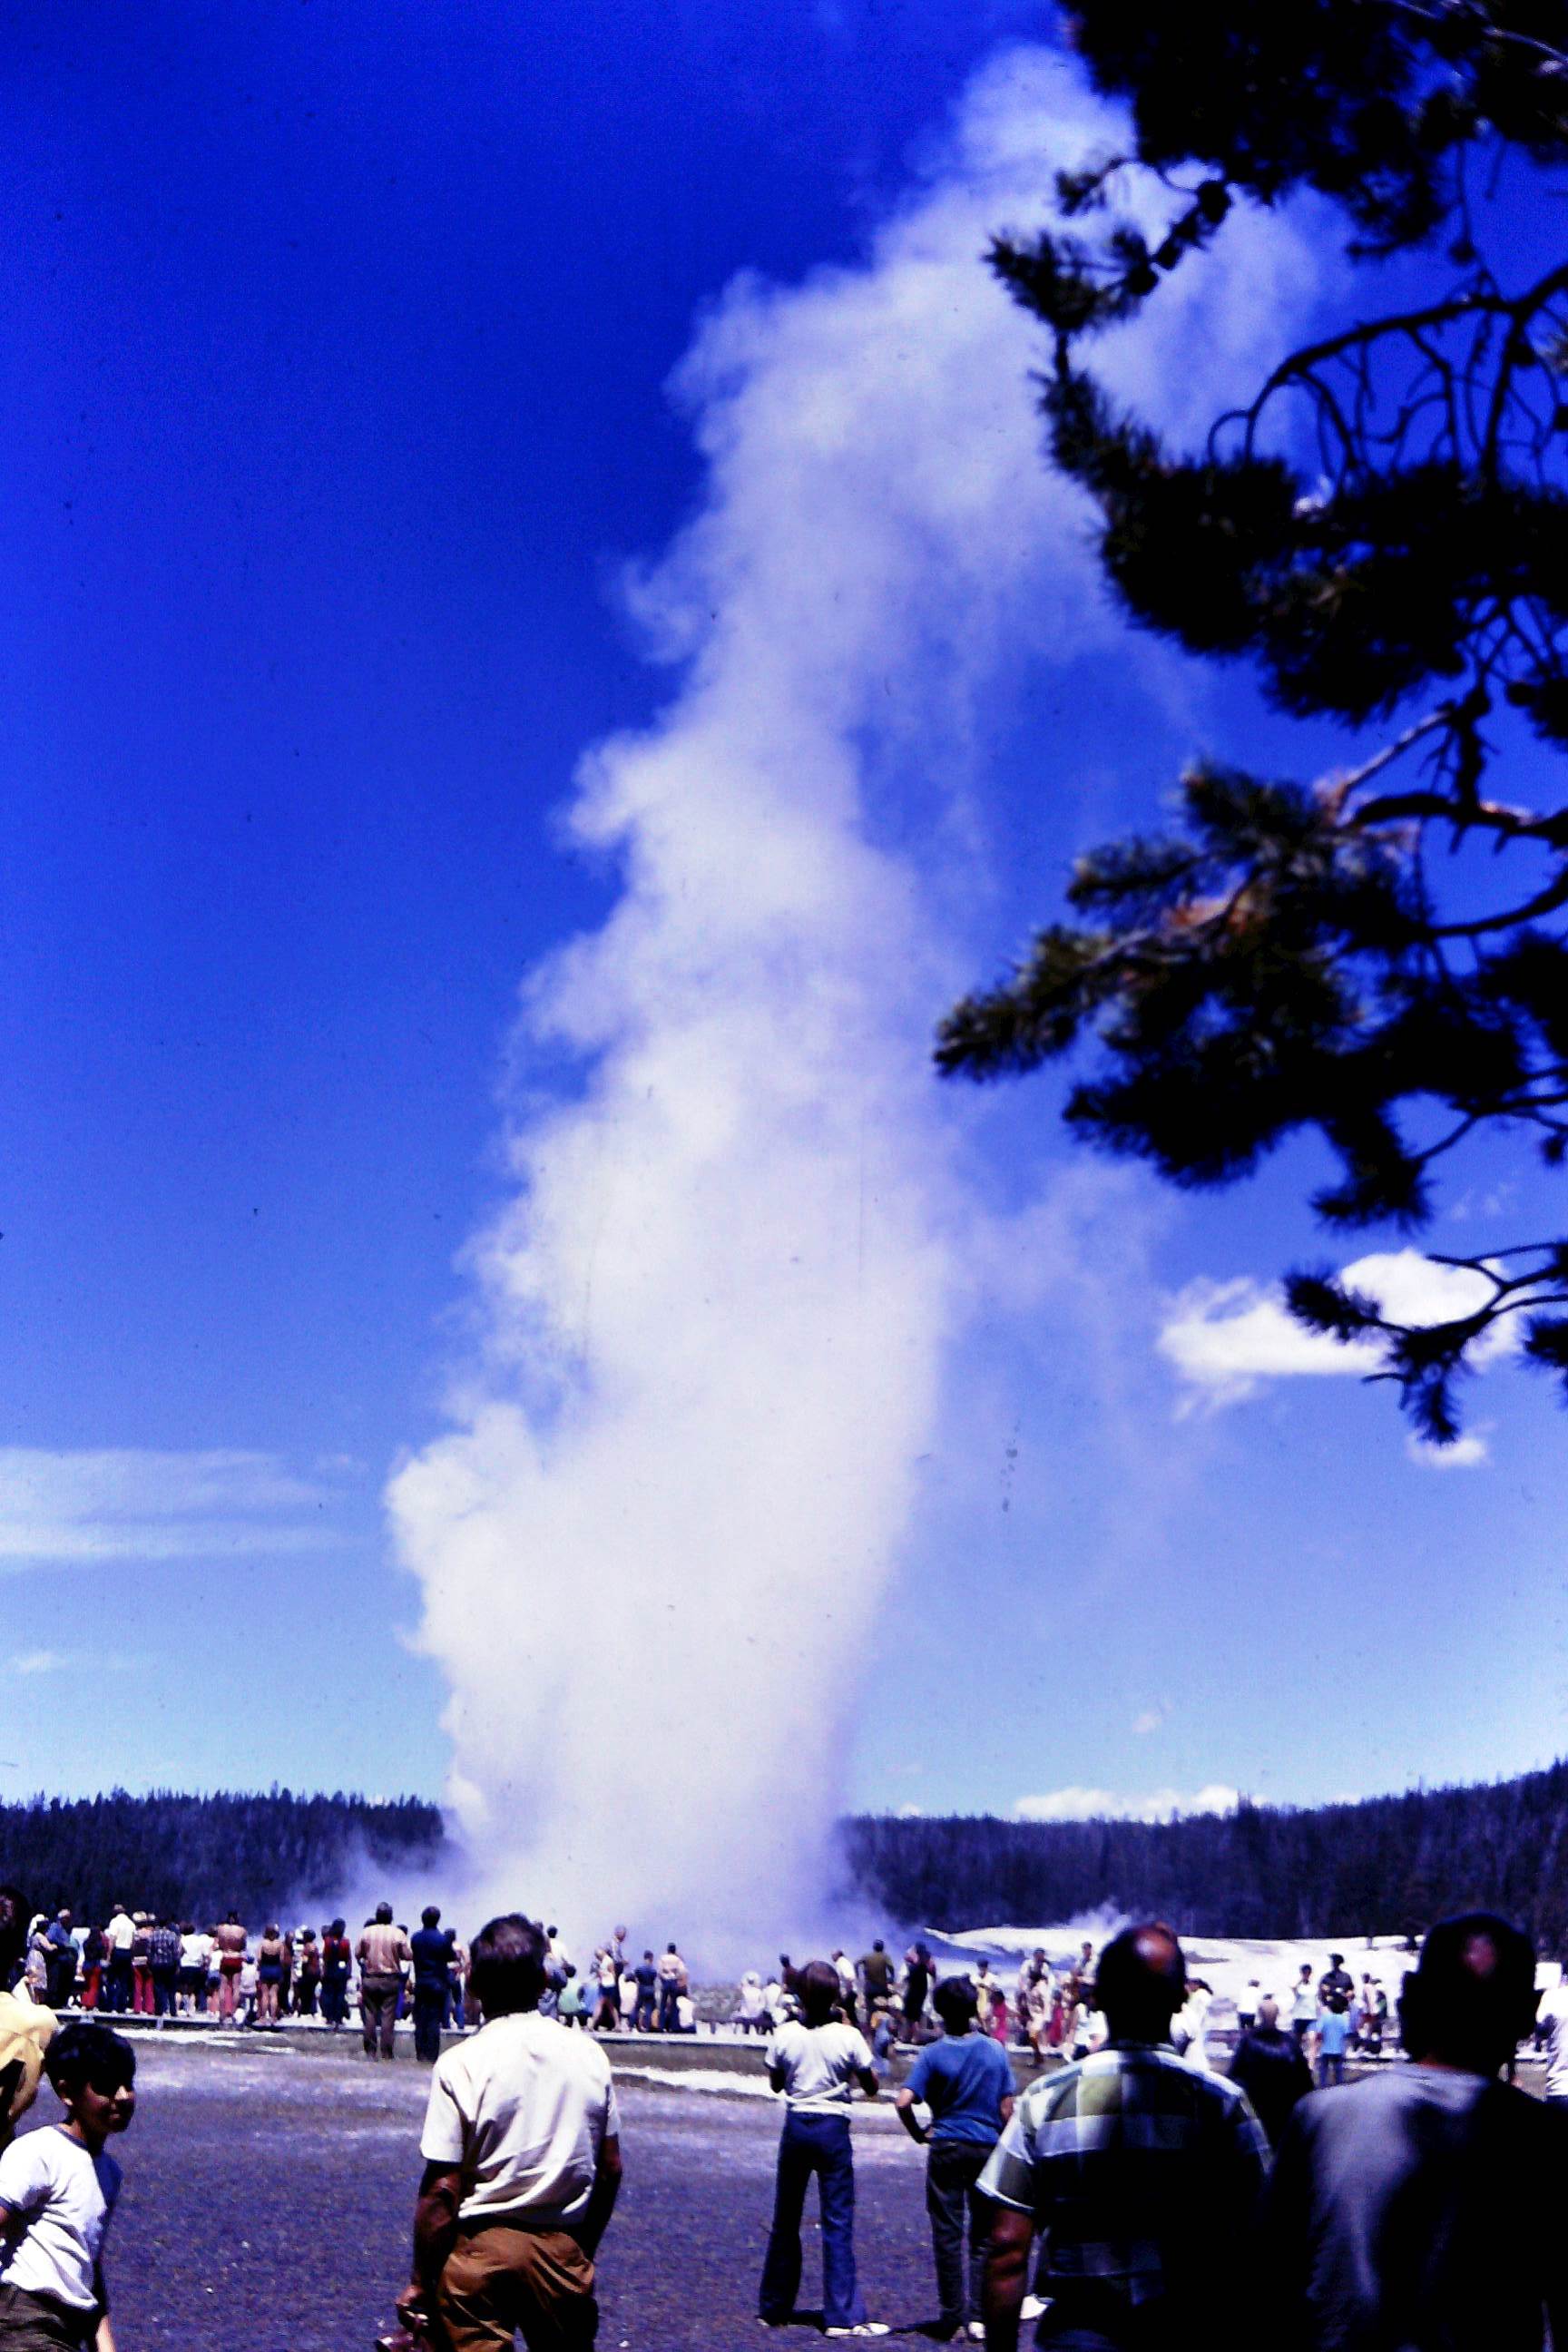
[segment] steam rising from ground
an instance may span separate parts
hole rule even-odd
[[[421,1642],[450,1679],[451,1801],[492,1896],[552,1912],[580,1937],[622,1918],[707,1947],[805,1925],[827,1825],[842,1803],[840,1744],[890,1568],[911,1530],[916,1475],[960,1342],[982,1222],[926,1057],[932,1017],[970,971],[945,912],[977,691],[1027,643],[1074,653],[1106,632],[1077,503],[1043,467],[1026,377],[1040,351],[979,262],[993,229],[1040,219],[1052,170],[1105,142],[1110,124],[1059,59],[1031,51],[1002,58],[973,85],[940,166],[877,236],[863,267],[823,270],[796,289],[738,282],[701,329],[676,383],[708,468],[701,510],[630,593],[651,645],[680,672],[663,719],[585,758],[569,815],[575,836],[616,858],[625,886],[609,919],[529,980],[518,1061],[528,1079],[565,1052],[576,1072],[552,1100],[528,1094],[513,1112],[516,1200],[475,1252],[488,1343],[447,1435],[405,1465],[389,1490],[398,1547],[425,1591]],[[1141,381],[1154,334],[1189,341],[1182,379],[1201,415],[1191,355],[1251,362],[1291,246],[1243,230],[1195,294],[1179,287],[1117,364]]]

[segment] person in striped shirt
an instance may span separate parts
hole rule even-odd
[[[1160,1923],[1126,1929],[1107,1946],[1098,1968],[1096,2003],[1106,2018],[1107,2043],[1079,2062],[1042,2076],[1022,2094],[977,2185],[994,2204],[984,2302],[987,2352],[1016,2352],[1031,2242],[1037,2232],[1045,2242],[1036,2286],[1047,2301],[1035,2340],[1057,2352],[1222,2352],[1251,2345],[1257,2292],[1252,2258],[1257,2207],[1268,2168],[1268,2140],[1242,2091],[1224,2078],[1185,2065],[1168,2043],[1172,2021],[1186,1998],[1185,1961],[1175,1933]]]

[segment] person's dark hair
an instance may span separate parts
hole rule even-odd
[[[267,1924],[264,1933],[266,1939],[276,1940],[279,1939],[279,1928],[277,1922]]]
[[[670,1955],[676,1954],[677,1948],[675,1941],[671,1940],[667,1946],[667,1953]]]
[[[423,1926],[426,1928],[434,1928],[439,1924],[440,1915],[439,1907],[435,1906],[426,1906],[423,1910],[421,1915]]]
[[[391,1924],[394,1916],[392,1904],[387,1901],[381,1901],[375,1907],[374,1924]]]
[[[334,1918],[328,1926],[325,1932],[332,1937],[340,1938],[343,1937],[346,1931],[346,1922],[342,1916]]]
[[[1186,1998],[1185,1957],[1174,1931],[1163,1923],[1153,1922],[1124,1929],[1108,1943],[1099,1959],[1094,2005],[1104,2013],[1112,2038],[1157,2042],[1167,2036],[1172,2018]]]
[[[814,1959],[796,1972],[795,1992],[801,2002],[806,2026],[816,2027],[828,2022],[842,1996],[837,1971],[830,1961]]]
[[[1469,2071],[1493,2074],[1533,2027],[1537,2002],[1534,1949],[1527,1935],[1494,1913],[1472,1911],[1440,1921],[1426,1936],[1415,1969],[1405,1975],[1399,2005],[1403,2044],[1411,2059],[1435,2056]]]
[[[872,1948],[875,1952],[881,1953],[885,1948],[884,1940],[880,1937],[874,1939]]]
[[[545,1933],[548,1938],[553,1939],[558,1935],[558,1927],[554,1924],[548,1924],[545,1928]],[[670,1948],[674,1948],[673,1944]]]
[[[939,1982],[932,1996],[932,2004],[944,2028],[951,2034],[961,2035],[966,2032],[978,2012],[978,2001],[973,1983],[966,1974],[948,1978]]]
[[[133,2082],[136,2070],[136,2053],[128,2040],[104,2026],[71,2020],[58,2031],[45,2051],[44,2070],[52,2087],[62,2099],[73,2096],[83,2084],[107,2095]]]
[[[473,1989],[487,2018],[535,2010],[545,1985],[545,1939],[542,1928],[519,1913],[492,1918],[479,1930],[471,1946],[470,1977]]]

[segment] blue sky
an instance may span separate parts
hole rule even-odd
[[[560,1318],[576,1260],[517,1199],[582,1150],[626,1154],[615,1216],[658,1213],[617,1105],[646,1045],[637,1006],[598,1009],[615,971],[668,972],[636,877],[658,865],[634,755],[610,751],[605,822],[563,824],[584,755],[768,706],[772,679],[725,652],[766,539],[875,604],[882,575],[844,556],[842,518],[745,472],[794,445],[769,420],[770,386],[858,395],[846,310],[917,265],[965,188],[1008,184],[1002,134],[954,147],[951,115],[980,75],[998,120],[1025,102],[994,60],[1049,27],[1028,7],[333,7],[117,10],[81,4],[9,34],[0,653],[7,692],[0,1402],[0,1790],[284,1781],[439,1791],[452,1753],[438,1717],[454,1685],[493,1740],[512,1684],[482,1692],[486,1578],[510,1575],[506,1512],[478,1565],[452,1566],[449,1499],[422,1485],[390,1533],[382,1492],[395,1464],[498,1478],[473,1433],[497,1406],[551,1428],[579,1376],[602,1402],[648,1340],[596,1328],[564,1373]],[[931,962],[868,1016],[846,962],[845,1078],[885,1125],[889,1197],[927,1153],[946,1171],[895,1236],[851,1392],[879,1401],[888,1348],[928,1352],[872,1438],[876,1526],[825,1524],[813,1624],[854,1591],[843,1639],[816,1651],[763,1587],[759,1694],[787,1685],[792,1641],[825,1692],[787,1701],[843,1803],[1046,1809],[1239,1787],[1289,1801],[1520,1769],[1557,1752],[1564,1699],[1562,1424],[1544,1391],[1503,1366],[1475,1388],[1484,1459],[1442,1470],[1412,1457],[1388,1397],[1344,1377],[1274,1377],[1266,1300],[1203,1292],[1321,1252],[1302,1207],[1307,1150],[1221,1202],[1189,1202],[1072,1152],[1053,1123],[1058,1087],[891,1097],[858,1056],[918,1055],[952,984],[988,973],[1049,908],[1074,848],[1152,813],[1194,748],[1309,773],[1336,749],[1262,715],[1245,677],[1210,678],[1080,613],[1081,526],[1043,488],[1006,593],[970,583],[973,646],[900,542],[884,560],[911,611],[893,721],[824,679],[857,759],[868,892],[919,889]],[[505,1625],[566,1629],[519,1705],[546,1722],[604,1611],[638,1637],[655,1608],[729,1625],[725,1581],[752,1576],[744,1515],[688,1591],[675,1520],[658,1547],[581,1539],[558,1460],[508,1487],[561,1535]],[[1198,332],[1195,399],[1333,293],[1337,262],[1310,218],[1263,235]],[[680,855],[752,871],[814,856],[726,784]],[[1533,1181],[1478,1156],[1438,1248],[1510,1238]],[[1228,1380],[1183,1378],[1179,1334],[1251,1307],[1265,1318]],[[642,1770],[619,1706],[581,1719],[582,1774]],[[1028,340],[974,268],[1026,436]],[[647,1397],[636,1424],[595,1423],[574,1476],[661,1436]],[[942,449],[911,452],[908,534],[938,532]],[[787,1014],[825,968],[805,950],[752,1009]],[[773,735],[808,766],[820,750],[795,678]],[[692,1380],[689,1443],[721,1412],[670,1334],[669,1391]],[[963,387],[932,390],[966,482]],[[549,962],[574,937],[605,942],[584,982]],[[682,947],[683,1040],[700,1034],[701,978]],[[834,753],[804,799],[838,823]],[[524,982],[555,1009],[515,1029]],[[974,1268],[960,1318],[951,1265]]]

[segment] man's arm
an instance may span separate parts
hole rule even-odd
[[[1016,2102],[1014,2095],[1010,2093],[1002,2095],[999,2104],[1001,2125],[1005,2128],[1011,2120],[1014,2112]]]
[[[868,2069],[857,2069],[857,2077],[865,2096],[870,2100],[877,2100],[880,2095],[880,2084],[874,2071]]]
[[[426,2332],[434,2309],[436,2290],[443,2268],[455,2242],[461,2190],[459,2167],[427,2160],[424,2169],[415,2210],[413,2265],[410,2284],[397,2299],[397,2311],[416,2332]]]
[[[1035,2231],[1031,2215],[1012,2206],[994,2204],[985,2264],[983,2307],[987,2352],[1017,2352],[1020,2313],[1026,2287],[1028,2255]]]
[[[617,2134],[607,2133],[601,2143],[589,2204],[575,2233],[587,2254],[594,2256],[613,2212],[621,2187],[624,2170]]]
[[[895,2095],[894,2105],[900,2121],[910,2137],[918,2145],[924,2146],[931,2136],[920,2123],[915,2112],[916,2101],[910,2090],[906,2085],[900,2087]]]

